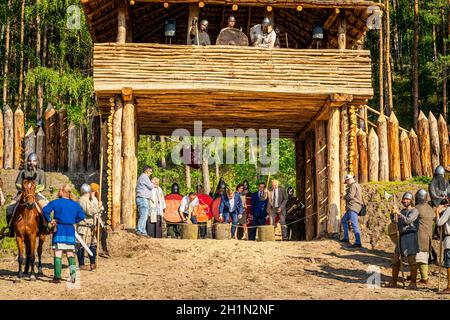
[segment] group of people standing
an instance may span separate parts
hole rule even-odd
[[[213,199],[221,198],[217,216],[212,223],[231,223],[231,238],[256,240],[256,227],[270,223],[275,226],[280,222],[283,240],[301,240],[301,215],[303,204],[295,197],[293,188],[289,186],[288,191],[279,186],[278,180],[272,180],[272,189],[266,188],[266,183],[262,182],[258,185],[258,191],[250,193],[248,181],[238,184],[235,189],[230,188],[221,178],[215,192],[211,195]],[[139,215],[136,234],[140,236],[162,238],[162,221],[166,207],[164,194],[159,186],[159,181],[156,177],[151,178],[153,170],[148,166],[144,166],[143,172],[138,178],[136,188],[136,202]],[[191,223],[199,225],[199,238],[207,238],[207,227],[206,222],[199,222],[196,215],[196,209],[201,203],[198,192],[191,192],[184,196],[180,195],[179,185],[174,183],[170,194],[165,198],[171,199],[175,195],[181,199],[181,203],[178,209],[179,219],[182,223]],[[173,238],[181,236],[179,224],[167,222],[167,236]]]
[[[273,27],[272,21],[267,17],[265,17],[260,24],[253,26],[250,30],[250,39],[252,46],[262,48],[270,49],[276,47],[280,47],[280,43],[277,31],[278,29]],[[209,21],[203,18],[197,26],[195,19],[190,31],[190,42],[195,45],[199,45],[204,46],[211,45],[208,29]],[[227,22],[227,27],[221,30],[221,32],[227,29],[236,29],[236,20],[234,16],[229,16]],[[242,28],[237,29],[242,31]]]

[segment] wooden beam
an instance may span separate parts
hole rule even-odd
[[[326,121],[315,121],[315,169],[316,187],[317,217],[317,238],[325,234],[327,230],[328,193],[327,190],[327,154],[327,126]]]
[[[347,34],[347,26],[345,13],[344,9],[340,12],[338,22],[338,50],[342,50],[346,49],[347,39],[346,40]]]
[[[324,30],[329,30],[335,21],[338,16],[340,12],[341,11],[337,8],[334,8],[332,11],[331,15],[328,17],[324,24]]]
[[[112,203],[111,226],[114,230],[120,224],[121,204],[122,200],[121,195],[122,167],[122,126],[123,104],[122,97],[118,95],[115,99],[111,98],[114,105],[113,128],[112,164],[111,180],[112,184]]]
[[[119,43],[126,43],[127,33],[127,4],[126,0],[119,0],[117,13],[118,29],[117,36],[117,40],[115,40]]]
[[[340,113],[339,109],[335,107],[330,107],[330,115],[327,128],[327,146],[328,151],[327,155],[328,177],[328,209],[327,232],[330,234],[335,234],[339,233],[340,219],[340,184],[341,186],[339,167],[340,169],[339,158],[339,148],[340,126]]]
[[[311,132],[306,133],[305,148],[305,159],[306,161],[305,168],[305,226],[306,240],[309,241],[315,237],[316,233],[316,229],[315,218],[318,216],[314,213],[316,212],[315,191],[315,181],[314,177],[315,173],[314,166],[314,134],[315,133]]]

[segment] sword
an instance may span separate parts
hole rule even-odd
[[[87,252],[90,256],[93,256],[93,253],[92,252],[83,240],[81,236],[75,231],[75,237],[77,240]]]

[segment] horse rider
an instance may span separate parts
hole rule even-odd
[[[41,192],[45,190],[46,184],[46,176],[43,170],[38,168],[38,159],[36,153],[30,153],[27,159],[27,163],[25,168],[20,171],[16,179],[16,187],[18,191],[12,202],[8,206],[6,212],[6,217],[9,229],[9,236],[12,237],[14,236],[14,231],[11,227],[11,222],[13,218],[18,202],[21,196],[22,190],[22,182],[26,179],[33,180],[36,186],[36,199],[38,207],[38,210],[42,212],[42,209],[48,204],[48,200],[43,196]],[[40,222],[40,227],[44,227],[42,218]]]

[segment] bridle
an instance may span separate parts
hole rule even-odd
[[[27,206],[28,209],[34,208],[36,200],[35,193],[35,188],[32,188],[33,185],[34,187],[34,183],[29,180],[25,181],[22,186],[22,189],[21,204]],[[28,200],[32,199],[31,200],[31,201]]]

